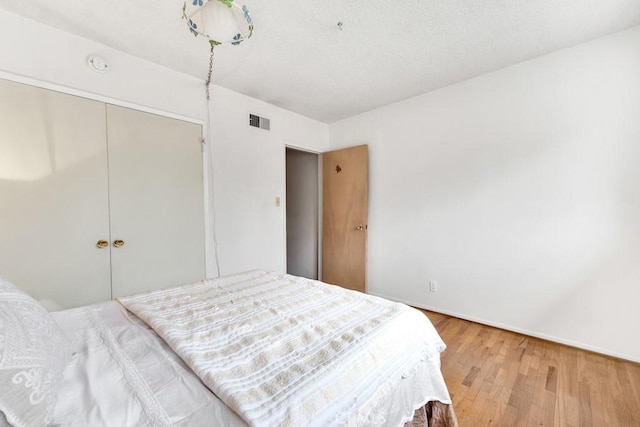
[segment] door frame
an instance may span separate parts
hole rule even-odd
[[[318,231],[317,266],[318,270],[317,275],[320,282],[322,279],[322,234],[323,230],[322,191],[322,152],[302,147],[290,141],[284,141],[283,156],[283,195],[283,221],[284,225],[283,230],[284,252],[283,256],[284,262],[283,270],[286,274],[287,268],[287,218],[286,212],[287,200],[287,195],[286,190],[287,184],[286,161],[286,152],[287,148],[317,155],[318,163],[318,222],[317,226]]]

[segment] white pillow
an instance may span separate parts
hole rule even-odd
[[[72,357],[71,346],[67,338],[46,310],[25,292],[0,278],[0,412],[4,413],[9,424],[16,426],[32,426],[47,425],[51,420],[64,370]]]

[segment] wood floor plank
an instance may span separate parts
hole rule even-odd
[[[546,366],[542,357],[543,353],[542,348],[538,347],[535,352],[534,363],[531,364],[531,376],[535,375],[535,382],[533,386],[532,404],[529,413],[527,424],[527,426],[533,427],[544,425],[544,409],[546,388],[546,384],[548,376],[548,366]]]
[[[640,364],[629,362],[487,326],[436,313],[425,311],[447,345],[447,349],[442,356],[442,372],[450,391],[460,426],[625,426],[640,427]]]
[[[547,375],[545,385],[545,389],[550,392],[554,393],[556,392],[557,382],[557,374],[556,367],[554,366],[548,366],[547,373]]]

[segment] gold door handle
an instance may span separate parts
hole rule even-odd
[[[109,245],[108,241],[104,240],[99,240],[98,242],[97,240],[96,246],[99,248],[104,248],[108,246]]]
[[[118,239],[113,241],[113,246],[117,248],[121,247],[126,243],[122,240]]]
[[[361,224],[357,226],[356,225],[356,230],[361,231],[367,230],[369,226]]]

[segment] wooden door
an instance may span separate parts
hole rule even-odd
[[[97,247],[98,240],[109,240],[107,153],[104,103],[0,79],[0,276],[19,286],[50,309],[69,308],[111,299],[109,246]]]
[[[112,271],[112,288],[114,297],[129,295],[145,291],[179,285],[203,279],[205,275],[204,211],[203,177],[201,139],[203,130],[200,125],[125,108],[107,105],[111,233]],[[114,246],[117,240],[123,241],[120,247]]]
[[[368,164],[368,147],[364,145],[323,153],[323,222],[322,263],[322,281],[366,293],[367,249]]]

